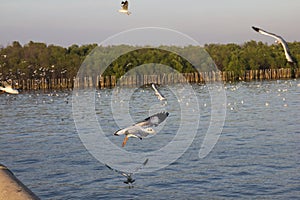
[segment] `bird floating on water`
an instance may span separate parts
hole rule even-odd
[[[262,33],[260,34],[266,35],[272,37],[276,39],[276,43],[280,43],[282,46],[284,50],[285,56],[288,62],[293,63],[295,63],[294,60],[293,60],[291,55],[286,41],[280,36],[273,33],[268,32],[257,27],[252,26],[252,30],[253,29],[257,32]]]
[[[123,8],[119,10],[120,13],[124,13],[128,15],[132,14],[131,13],[128,9],[128,6],[129,4],[127,0],[126,1],[122,1],[121,4],[121,8]]]
[[[160,92],[156,87],[154,83],[151,84],[153,89],[155,92],[155,94],[160,101],[166,100],[166,99]]]
[[[11,84],[10,84],[6,81],[2,82],[2,84],[4,86],[0,86],[0,91],[1,91],[11,94],[19,94],[19,91],[17,89],[13,89]]]
[[[126,141],[127,143],[129,137],[133,137],[141,139],[141,140],[146,137],[150,134],[156,134],[156,131],[150,126],[157,126],[161,123],[168,117],[169,113],[167,112],[160,112],[145,119],[133,125],[123,129],[121,129],[115,132],[114,135],[118,136],[123,135],[125,135],[125,137],[123,141],[122,146],[123,148],[126,144]]]
[[[126,178],[128,180],[124,181],[125,184],[129,184],[131,187],[132,183],[136,182],[134,181],[136,180],[132,178],[132,176],[135,172],[136,173],[143,167],[147,164],[148,160],[148,157],[141,166],[137,168],[131,173],[121,171],[114,169],[108,165],[106,163],[105,166],[111,170],[116,172],[120,174]]]

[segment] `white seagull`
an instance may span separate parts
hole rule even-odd
[[[255,31],[260,33],[264,35],[266,35],[272,37],[276,39],[276,43],[280,43],[284,49],[285,56],[288,62],[293,63],[294,63],[294,60],[293,60],[288,47],[287,43],[282,37],[277,35],[273,33],[268,32],[257,27],[252,26],[252,27]]]
[[[134,172],[130,173],[117,170],[110,167],[109,165],[105,164],[105,166],[111,170],[116,172],[120,174],[126,178],[127,178],[127,180],[123,182],[126,184],[127,184],[131,185],[134,181],[135,183],[135,181],[132,177],[133,174],[138,172],[141,168],[147,164],[148,160],[147,158],[142,165],[134,170]]]
[[[122,146],[123,147],[125,146],[127,141],[129,137],[133,137],[137,138],[142,139],[146,137],[150,134],[156,134],[156,131],[150,126],[157,126],[166,119],[169,114],[168,112],[160,112],[145,119],[133,125],[123,129],[121,129],[115,132],[114,135],[118,136],[123,135],[125,135],[125,137],[123,141]]]
[[[4,86],[0,86],[0,91],[1,91],[11,94],[19,94],[19,91],[17,89],[13,89],[12,86],[13,85],[11,85],[6,81],[5,81],[1,84]]]
[[[154,83],[151,84],[153,89],[155,92],[155,94],[160,101],[166,100],[166,98],[159,92]]]
[[[128,4],[129,4],[127,0],[126,1],[122,1],[121,4],[122,9],[119,10],[119,12],[124,13],[128,15],[132,14],[130,13],[132,12],[128,11]]]

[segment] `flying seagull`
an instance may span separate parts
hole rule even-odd
[[[150,126],[157,126],[166,119],[169,114],[168,112],[160,112],[145,119],[133,125],[123,129],[121,129],[115,132],[114,135],[118,136],[123,135],[125,135],[125,137],[123,141],[122,146],[123,147],[125,146],[127,141],[129,137],[133,137],[137,138],[142,139],[146,137],[150,134],[156,134],[156,131]]]
[[[132,13],[128,11],[128,4],[129,4],[127,0],[126,1],[122,1],[121,4],[121,8],[123,8],[119,10],[119,12],[124,13],[128,15],[129,15]]]
[[[288,62],[293,63],[294,63],[294,60],[293,60],[288,47],[287,43],[282,37],[277,35],[273,33],[268,32],[257,27],[252,26],[253,29],[257,32],[261,33],[261,34],[269,36],[275,38],[277,43],[280,43],[284,49],[285,56]]]
[[[10,84],[6,81],[5,81],[1,84],[4,86],[0,86],[0,91],[1,91],[11,94],[19,94],[19,91],[17,89],[13,89],[11,84]]]
[[[109,165],[105,164],[105,166],[111,170],[116,172],[120,174],[126,178],[128,180],[124,181],[125,184],[129,184],[130,185],[135,182],[135,179],[132,178],[132,176],[135,172],[136,173],[143,167],[147,164],[148,160],[148,157],[141,166],[137,168],[131,173],[121,171],[111,168]]]
[[[160,101],[166,100],[166,99],[159,91],[156,87],[154,83],[151,84],[153,89],[155,92],[155,94]]]

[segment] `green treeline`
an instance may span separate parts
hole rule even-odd
[[[203,62],[201,65],[203,70],[209,70],[209,66],[205,66],[209,54],[220,71],[233,71],[237,73],[243,70],[259,69],[282,68],[291,67],[287,62],[281,45],[274,44],[270,45],[261,42],[249,41],[241,45],[235,44],[206,44],[204,47],[205,53],[199,54],[195,54],[195,46],[179,47],[168,47],[168,51],[159,48],[135,47],[124,45],[103,47],[96,44],[82,45],[83,46],[73,45],[67,48],[54,45],[49,45],[37,42],[30,42],[22,46],[19,42],[15,41],[10,45],[0,48],[0,80],[9,79],[26,79],[53,78],[72,78],[76,76],[82,63],[92,66],[89,73],[99,73],[106,75],[116,75],[118,78],[132,68],[146,64],[153,63],[157,63],[169,66],[180,72],[190,72],[194,71],[192,64],[186,59],[173,52],[172,49],[176,52],[180,52],[180,55],[189,55],[189,57],[200,57]],[[295,60],[300,60],[300,42],[288,43],[291,53]],[[150,70],[149,67],[144,67],[145,74],[150,74],[155,72]],[[105,71],[97,70],[102,67],[105,66]],[[127,52],[114,59],[121,52]]]
[[[63,78],[76,76],[79,67],[82,62],[92,49],[93,49],[98,45],[84,45],[79,47],[78,45],[73,45],[67,48],[62,47],[53,45],[47,45],[43,43],[33,42],[32,41],[25,45],[21,47],[20,43],[15,41],[10,45],[4,48],[0,49],[0,75],[1,80],[10,78],[13,79],[38,79],[43,77],[52,78]]]

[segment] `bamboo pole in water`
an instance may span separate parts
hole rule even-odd
[[[186,83],[205,83],[218,81],[222,81],[226,82],[240,80],[250,81],[255,80],[267,80],[286,79],[295,77],[296,78],[300,78],[300,69],[298,68],[292,70],[291,68],[280,68],[278,69],[270,69],[248,70],[239,72],[239,75],[231,71],[216,72],[216,71],[197,72],[191,73],[181,73],[160,74],[150,75],[136,74],[132,76],[123,76],[117,80],[116,76],[112,76],[82,77],[84,78],[78,77],[72,79],[62,78],[54,78],[48,79],[44,78],[38,79],[21,79],[14,81],[17,83],[16,88],[26,90],[53,89],[83,88],[88,88],[95,87],[100,88],[111,87],[115,87],[117,84],[121,86],[127,86],[144,85],[152,83],[161,84]]]

